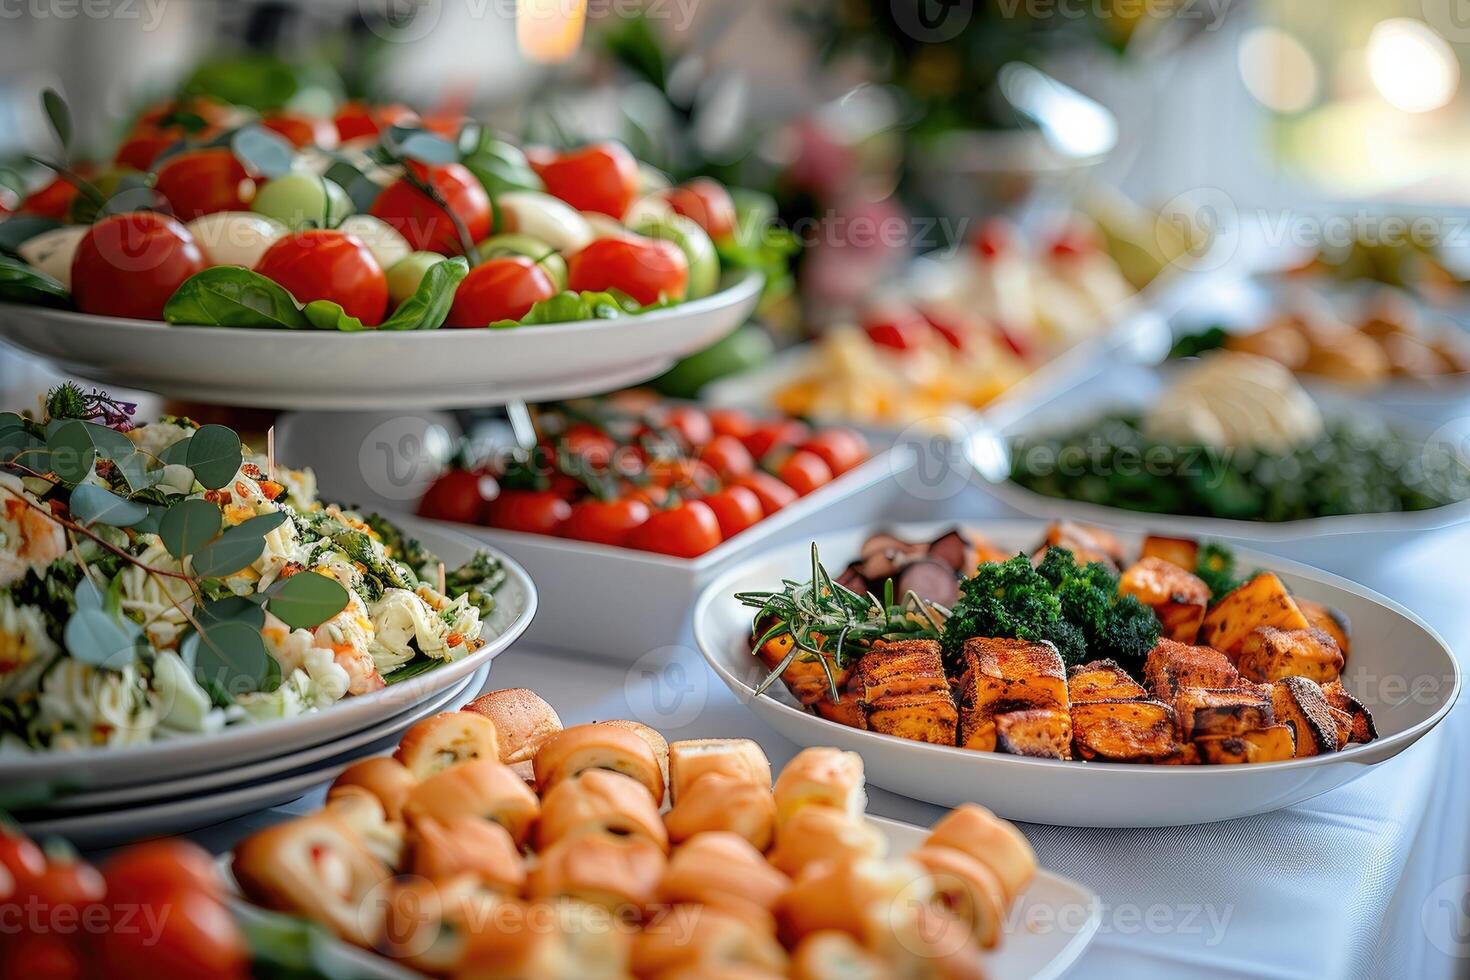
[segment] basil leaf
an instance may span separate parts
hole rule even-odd
[[[185,463],[194,473],[196,480],[207,489],[218,489],[227,485],[237,474],[243,461],[241,442],[237,434],[227,427],[215,424],[208,424],[199,428],[190,438]]]
[[[0,255],[0,301],[61,308],[71,307],[70,294],[57,280],[19,260],[6,255]]]
[[[368,329],[361,320],[346,313],[341,305],[328,300],[315,300],[305,305],[302,311],[309,327],[320,330],[328,330],[344,332],[360,332]]]
[[[59,93],[48,87],[42,91],[43,109],[63,151],[69,150],[73,135],[73,127],[71,114],[68,105]]]
[[[480,182],[492,199],[503,193],[514,191],[526,191],[545,192],[545,184],[531,166],[523,152],[511,144],[493,138],[483,139],[481,144],[468,154],[462,162]]]
[[[260,328],[303,329],[309,325],[299,306],[288,291],[273,281],[252,271],[232,266],[216,266],[204,270],[187,279],[170,298],[164,307],[164,319],[171,324]]]
[[[425,273],[413,295],[407,298],[377,329],[388,331],[424,330],[438,329],[447,319],[457,288],[469,273],[469,263],[462,257],[452,257],[431,266]]]
[[[104,488],[89,484],[82,484],[72,491],[68,505],[74,518],[84,526],[89,527],[99,523],[119,527],[130,527],[143,520],[149,512],[146,505],[128,500]]]
[[[219,533],[223,518],[221,508],[215,503],[200,499],[187,499],[171,506],[161,519],[158,533],[166,549],[179,561],[197,552],[216,538]]]
[[[267,590],[269,611],[292,628],[309,629],[320,625],[342,612],[348,605],[350,597],[346,589],[334,579],[312,572],[302,572],[275,583]]]
[[[239,621],[222,621],[205,627],[203,631],[191,634],[180,647],[180,654],[186,663],[191,663],[196,678],[202,684],[214,684],[232,697],[239,694],[272,690],[279,685],[281,677],[279,664],[269,654],[258,629]]]
[[[21,214],[0,221],[0,251],[15,256],[20,245],[34,237],[63,226],[61,222],[51,218]]]
[[[88,607],[78,609],[67,622],[63,632],[63,640],[68,653],[75,659],[95,667],[111,670],[121,670],[134,660],[138,634],[125,628],[120,622],[99,608]]]
[[[383,675],[385,684],[390,686],[419,676],[442,665],[445,661],[427,657],[419,657]]]
[[[594,319],[613,319],[638,312],[641,308],[638,303],[625,295],[609,292],[581,292],[564,291],[548,299],[536,303],[520,321],[504,320],[489,324],[493,328],[500,329],[522,326],[540,325]]]

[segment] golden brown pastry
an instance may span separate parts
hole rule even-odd
[[[895,909],[918,907],[933,899],[932,881],[924,869],[912,861],[857,858],[818,862],[809,866],[778,901],[775,910],[781,936],[788,946],[798,943],[809,934],[826,930],[838,930],[853,936],[871,948],[891,930],[889,921]]]
[[[523,845],[539,812],[539,801],[535,793],[508,767],[494,759],[489,758],[454,766],[419,783],[410,793],[404,805],[405,818],[411,824],[426,817],[445,823],[458,816],[471,816],[493,821],[504,826],[518,846]]]
[[[621,917],[641,918],[654,904],[666,864],[664,851],[644,837],[618,837],[604,833],[586,833],[563,838],[540,854],[528,878],[528,894],[534,899],[546,900],[568,898],[605,908]]]
[[[324,811],[339,818],[351,829],[373,854],[394,871],[402,867],[405,847],[405,827],[401,821],[389,821],[379,798],[364,788],[351,786],[336,789],[328,798]]]
[[[624,727],[604,723],[573,726],[548,739],[539,749],[533,762],[538,791],[545,793],[558,782],[590,769],[606,769],[632,777],[647,786],[657,805],[662,805],[664,794],[662,771],[655,753],[642,736]]]
[[[808,934],[798,945],[793,953],[791,973],[792,980],[892,980],[893,972],[883,961],[867,950],[847,932],[828,930]]]
[[[833,748],[813,747],[801,751],[784,767],[776,781],[774,789],[778,821],[783,822],[803,806],[818,805],[833,807],[849,814],[862,814],[866,808],[863,762],[859,754]]]
[[[681,793],[697,779],[708,772],[716,772],[766,788],[771,786],[771,767],[766,755],[754,741],[747,739],[696,739],[678,741],[669,745],[669,787],[672,803],[677,806]]]
[[[949,847],[926,845],[912,852],[909,857],[929,872],[933,880],[933,886],[942,904],[966,923],[979,946],[989,950],[997,945],[1008,905],[1004,887],[998,877],[988,867],[969,855]]]
[[[703,832],[726,831],[738,834],[760,851],[768,850],[774,838],[776,810],[774,798],[769,787],[717,772],[708,772],[686,787],[681,799],[665,817],[670,840],[677,844]]]
[[[662,734],[650,727],[639,722],[626,719],[612,719],[603,723],[632,731],[645,741],[658,761],[666,792],[669,784],[669,744]]]
[[[257,905],[303,917],[322,925],[348,941],[371,949],[383,935],[383,910],[368,899],[372,892],[391,877],[390,869],[373,855],[342,820],[323,812],[274,826],[250,836],[237,847],[231,869],[243,893]]]
[[[328,792],[328,799],[340,788],[359,787],[373,793],[380,801],[388,819],[394,821],[402,820],[402,804],[408,793],[419,780],[397,759],[384,756],[378,756],[361,760],[351,765],[339,775]]]
[[[628,974],[629,940],[625,930],[608,926],[605,912],[594,912],[580,902],[506,902],[495,907],[492,928],[480,929],[470,934],[462,960],[451,975],[458,980],[625,980]]]
[[[550,704],[530,690],[517,688],[487,692],[464,706],[462,711],[487,717],[494,725],[498,736],[500,761],[508,765],[531,760],[540,744],[563,729],[560,718]]]
[[[678,905],[668,911],[656,925],[633,936],[631,961],[633,974],[640,978],[660,978],[676,970],[695,971],[691,976],[707,976],[712,971],[737,967],[747,967],[783,976],[786,970],[787,960],[785,951],[772,935],[756,928],[739,916],[708,906]]]
[[[882,833],[862,815],[854,816],[836,808],[821,806],[808,806],[800,809],[777,828],[776,845],[769,855],[770,863],[789,876],[798,877],[811,863],[826,860],[869,857],[880,858],[886,854],[887,842]]]
[[[483,759],[499,761],[500,755],[496,726],[488,717],[468,712],[457,711],[438,714],[414,724],[403,736],[393,757],[401,763],[418,779],[425,779],[458,763]]]
[[[645,837],[667,854],[668,835],[653,798],[644,784],[621,774],[604,770],[586,770],[576,777],[558,782],[544,795],[536,836],[538,850],[544,850],[563,838],[585,832],[604,832],[620,835]]]
[[[1034,852],[1026,839],[1015,826],[996,817],[988,810],[976,804],[965,803],[949,812],[936,823],[925,844],[950,847],[969,855],[994,872],[1005,891],[1005,902],[1013,902],[1034,877],[1037,867]]]
[[[526,880],[525,862],[509,831],[502,825],[471,814],[459,814],[440,821],[431,817],[417,818],[410,834],[410,871],[432,882],[469,874],[487,888],[510,895],[518,894]]]
[[[980,950],[974,942],[965,923],[936,903],[903,902],[888,910],[890,914],[878,924],[878,933],[867,945],[890,965],[890,969],[898,976],[931,978],[935,980],[985,980]]]
[[[766,931],[775,931],[771,910],[790,884],[789,878],[773,867],[746,839],[733,833],[716,831],[699,834],[675,851],[666,868],[660,887],[660,900],[668,904],[701,904],[737,914]]]
[[[468,933],[493,921],[495,906],[506,899],[485,889],[472,873],[441,879],[408,878],[395,882],[388,897],[382,946],[386,954],[425,972],[443,974],[455,968],[465,955]]]

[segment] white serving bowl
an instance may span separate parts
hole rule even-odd
[[[762,697],[753,692],[768,670],[749,648],[753,611],[732,598],[736,592],[772,590],[785,578],[808,578],[810,542],[760,555],[728,571],[704,591],[694,612],[695,638],[708,664],[739,700],[782,735],[803,746],[833,745],[861,753],[873,785],[945,807],[973,800],[1012,820],[1069,826],[1136,827],[1194,824],[1235,818],[1291,806],[1343,785],[1412,745],[1442,719],[1458,697],[1462,677],[1453,656],[1436,632],[1405,607],[1337,576],[1257,553],[1238,552],[1244,566],[1274,569],[1293,592],[1343,611],[1352,622],[1354,644],[1342,683],[1372,711],[1380,738],[1336,753],[1280,762],[1230,766],[1162,766],[1035,759],[928,744],[843,726],[801,710],[778,682]],[[1000,547],[1029,553],[1043,537],[1045,521],[980,521],[969,529]],[[857,528],[815,539],[828,570],[840,569],[855,556],[873,528]],[[909,540],[932,540],[952,525],[903,525],[887,529]],[[1124,532],[1124,544],[1136,553],[1140,534]]]

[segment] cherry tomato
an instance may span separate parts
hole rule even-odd
[[[730,435],[720,435],[714,437],[701,453],[701,459],[713,468],[720,477],[726,481],[745,476],[754,471],[755,465],[753,457],[740,440]]]
[[[377,138],[384,128],[393,125],[410,125],[418,119],[417,115],[407,106],[395,104],[373,106],[358,102],[350,102],[341,106],[333,120],[340,142],[366,137]]]
[[[23,835],[0,826],[0,866],[8,875],[16,895],[29,887],[30,882],[42,875],[46,869],[46,858],[40,847]]]
[[[99,871],[76,856],[72,855],[62,859],[53,859],[48,862],[45,870],[41,875],[32,877],[23,888],[26,894],[48,908],[67,907],[81,908],[99,901],[105,896],[106,888],[103,877]]]
[[[131,212],[107,217],[93,225],[79,244],[72,263],[72,295],[78,309],[86,313],[142,319],[161,320],[165,303],[185,280],[205,268],[204,256],[190,232],[175,219],[153,212]]]
[[[750,488],[741,486],[731,486],[704,499],[717,518],[722,535],[726,540],[759,522],[764,516],[764,510],[758,497]]]
[[[650,504],[634,496],[628,496],[610,501],[589,498],[573,506],[569,517],[559,528],[558,533],[562,536],[579,540],[617,546],[625,543],[631,533],[649,519],[651,512]]]
[[[568,284],[572,291],[597,291],[617,289],[644,305],[655,303],[662,298],[682,299],[687,291],[689,267],[684,252],[673,242],[630,235],[626,237],[596,239],[568,259]]]
[[[666,489],[678,491],[681,495],[695,497],[703,496],[716,490],[720,483],[717,473],[706,462],[686,457],[670,459],[653,459],[646,464],[646,473],[653,483]]]
[[[207,851],[183,839],[169,838],[132,845],[111,856],[101,867],[109,901],[142,901],[156,893],[190,889],[216,894],[220,886],[213,860]]]
[[[733,198],[723,185],[713,179],[700,177],[667,191],[666,198],[673,210],[695,221],[714,239],[721,239],[733,233],[737,222],[737,215]]]
[[[115,980],[185,980],[204,977],[242,980],[249,975],[250,958],[246,942],[229,909],[212,894],[192,886],[150,891],[145,901],[149,907],[132,916],[126,928],[117,923],[93,937],[93,950],[98,966],[97,974]]]
[[[298,113],[281,112],[268,115],[260,120],[260,125],[283,136],[298,148],[316,147],[327,150],[337,148],[339,141],[338,129],[331,120]]]
[[[805,440],[809,435],[810,429],[802,422],[787,418],[776,418],[759,423],[741,440],[754,458],[761,459],[774,450],[795,445]]]
[[[566,456],[583,472],[603,472],[610,466],[618,449],[618,444],[612,437],[595,426],[588,424],[577,424],[568,428],[560,439],[558,448],[561,454]]]
[[[800,446],[801,450],[817,455],[827,464],[833,477],[840,476],[860,464],[868,457],[868,447],[866,441],[858,432],[844,428],[823,429]]]
[[[211,148],[185,152],[167,159],[157,174],[154,189],[166,200],[180,220],[189,221],[202,215],[224,211],[248,211],[257,189],[256,182],[231,150],[224,148]]]
[[[330,229],[312,229],[285,236],[267,249],[257,264],[255,271],[284,287],[302,304],[325,299],[339,304],[348,315],[358,318],[366,325],[374,326],[382,322],[389,301],[386,275],[366,244],[353,235]]]
[[[707,445],[715,435],[708,415],[699,409],[691,406],[675,406],[661,413],[657,421],[659,428],[675,432],[683,441],[688,449],[697,450]]]
[[[466,245],[461,239],[450,213],[458,217],[472,242],[478,242],[490,234],[492,223],[491,203],[483,187],[468,169],[457,163],[427,165],[411,160],[409,166],[420,182],[429,186],[443,202],[442,206],[405,178],[401,178],[379,194],[369,213],[396,228],[416,250],[433,251],[449,256],[463,253]]]
[[[742,440],[754,430],[756,423],[754,419],[749,413],[739,409],[711,409],[708,414],[715,435],[727,435]]]
[[[877,345],[907,352],[920,346],[931,329],[927,321],[913,309],[905,306],[897,305],[872,309],[863,318],[863,328],[872,342]]]
[[[654,509],[661,509],[668,503],[669,493],[666,488],[653,483],[645,483],[641,485],[629,484],[625,486],[624,495],[630,498],[642,501]]]
[[[790,455],[779,467],[776,475],[800,496],[804,496],[833,480],[833,472],[823,459],[815,453],[802,450],[798,450]]]
[[[461,469],[455,469],[443,474],[431,484],[419,503],[417,513],[422,517],[468,524],[480,524],[489,501],[495,497],[496,487],[494,478],[488,474]]]
[[[535,303],[555,296],[558,290],[549,273],[532,259],[521,256],[503,256],[476,266],[459,285],[445,325],[449,327],[484,327],[500,320],[519,320],[527,314]]]
[[[7,937],[4,948],[0,952],[0,980],[81,980],[89,975],[86,962],[78,943],[73,940],[73,935],[54,932],[23,932]]]
[[[715,513],[706,503],[695,500],[685,502],[673,508],[654,512],[648,520],[630,534],[628,540],[629,546],[642,550],[684,558],[695,558],[719,545],[722,540],[720,525]]]
[[[486,510],[486,523],[492,527],[529,533],[554,534],[558,528],[571,514],[571,505],[552,491],[502,490],[498,497],[490,502]]]
[[[759,471],[732,481],[732,485],[749,489],[755,494],[762,508],[764,516],[768,517],[785,507],[795,502],[798,498],[796,491],[771,474]]]
[[[164,152],[184,137],[150,129],[132,134],[121,144],[112,161],[117,165],[144,172],[151,171],[156,160]]]
[[[559,198],[578,210],[601,213],[621,219],[638,195],[640,173],[637,161],[628,150],[618,143],[605,142],[590,145],[545,159],[539,155],[530,158],[533,167],[546,185],[547,192]]]
[[[72,204],[78,193],[77,187],[64,178],[58,177],[26,196],[20,207],[20,212],[61,221],[66,221]]]

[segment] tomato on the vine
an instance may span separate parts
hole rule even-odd
[[[94,224],[82,238],[72,259],[72,297],[79,311],[91,314],[159,320],[167,301],[184,281],[206,267],[203,254],[191,233],[176,219],[154,212],[132,212],[110,216]]]
[[[626,148],[615,142],[602,142],[551,156],[539,154],[528,159],[544,183],[548,192],[580,211],[601,213],[621,219],[638,195],[640,174],[638,162]]]
[[[91,938],[98,974],[117,980],[164,980],[168,978],[210,977],[225,980],[243,980],[250,975],[250,956],[246,941],[228,908],[210,891],[188,886],[170,888],[161,886],[147,892],[143,902],[155,909],[152,928],[109,928]]]
[[[135,844],[114,854],[101,867],[109,900],[141,902],[156,892],[190,888],[213,893],[220,886],[211,855],[199,846],[178,838],[166,838]]]
[[[555,534],[558,528],[571,514],[571,505],[553,491],[507,490],[502,488],[500,495],[490,502],[486,509],[485,522],[488,526],[501,529],[543,534]]]
[[[479,524],[490,500],[494,499],[497,487],[494,478],[487,473],[456,468],[444,473],[433,482],[419,502],[417,513],[423,517],[460,523]]]
[[[750,413],[740,409],[712,409],[707,412],[715,435],[726,435],[742,440],[754,430],[756,423]]]
[[[700,454],[700,458],[714,469],[722,479],[727,481],[747,475],[754,471],[755,465],[753,457],[740,440],[730,435],[718,435],[713,438]]]
[[[560,526],[558,533],[567,538],[610,545],[623,545],[634,530],[644,524],[651,515],[650,504],[632,495],[608,501],[590,497],[572,506],[570,515]]]
[[[842,475],[863,462],[868,454],[868,446],[862,435],[853,430],[845,428],[829,428],[820,431],[800,445],[799,449],[816,454],[828,465],[834,477]]]
[[[666,192],[665,196],[673,210],[695,221],[715,240],[727,237],[734,232],[737,222],[737,214],[734,202],[728,190],[719,182],[707,177],[699,177]]]
[[[820,455],[804,450],[798,450],[786,458],[778,467],[776,475],[800,496],[805,496],[832,481],[834,473]]]
[[[704,499],[704,501],[716,515],[723,538],[727,539],[755,525],[764,517],[764,509],[757,495],[748,487],[733,485]]]
[[[471,244],[489,236],[492,225],[491,202],[483,186],[466,167],[457,163],[428,165],[418,161],[408,161],[408,167],[416,179],[400,178],[380,193],[369,212],[397,229],[416,250],[433,251],[446,255],[460,255]],[[458,218],[468,236],[469,242],[464,242],[451,214]],[[421,190],[419,184],[430,187],[443,205]]]
[[[668,509],[655,512],[628,536],[628,544],[633,548],[684,558],[696,558],[717,546],[723,541],[719,522],[713,510],[703,501],[689,500]]]
[[[366,244],[355,236],[331,229],[312,229],[288,235],[274,243],[262,256],[254,271],[286,288],[299,303],[321,300],[336,302],[350,316],[358,318],[364,325],[375,326],[383,321],[388,303],[387,276]]]
[[[805,424],[797,420],[788,418],[776,418],[757,423],[742,441],[753,457],[759,460],[774,450],[796,445],[807,438],[810,430]]]
[[[156,175],[154,190],[168,202],[180,220],[188,221],[203,215],[224,211],[248,211],[257,191],[256,181],[230,149],[221,147],[189,151],[168,158]]]
[[[653,304],[664,298],[683,299],[688,287],[689,265],[684,252],[672,241],[630,235],[625,237],[597,239],[568,258],[568,285],[573,292],[617,289],[644,305]]]
[[[23,835],[0,826],[0,866],[8,875],[17,894],[28,887],[30,881],[42,875],[46,869],[46,858],[40,847]]]
[[[0,951],[0,980],[82,980],[89,975],[86,959],[73,936],[56,932],[23,932],[8,937],[4,949]]]
[[[771,474],[759,470],[744,477],[732,481],[732,485],[747,488],[755,494],[761,505],[764,515],[768,517],[787,506],[795,502],[798,498],[796,491]]]
[[[262,126],[281,135],[298,148],[309,148],[314,147],[326,150],[335,149],[339,143],[338,129],[330,119],[283,111],[267,115],[259,121]]]
[[[661,414],[658,420],[659,427],[676,433],[688,449],[697,450],[707,445],[714,437],[713,427],[708,416],[701,410],[692,406],[674,406]]]
[[[483,327],[502,320],[521,320],[537,302],[549,299],[557,294],[556,285],[545,268],[528,258],[520,256],[503,256],[476,266],[458,287],[445,325],[449,327]]]
[[[70,209],[78,193],[77,185],[62,177],[57,177],[48,183],[27,195],[20,204],[19,212],[64,222],[67,219]]]
[[[359,102],[350,102],[342,105],[333,120],[339,139],[343,142],[364,137],[377,138],[385,127],[395,125],[410,125],[418,119],[417,114],[407,106],[396,104],[372,105]]]
[[[585,471],[604,472],[613,462],[619,444],[609,435],[592,424],[580,423],[570,426],[560,438],[557,449]]]

